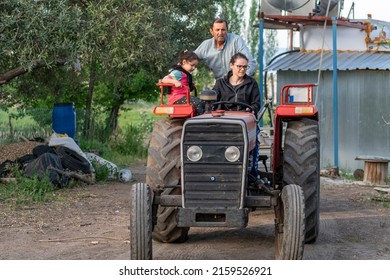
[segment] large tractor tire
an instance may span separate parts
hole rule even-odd
[[[160,119],[155,123],[151,138],[148,154],[146,178],[146,182],[152,189],[157,190],[159,185],[172,186],[179,185],[181,176],[180,171],[181,162],[180,159],[180,149],[181,137],[184,120],[178,119]],[[157,213],[157,222],[154,227],[152,235],[153,239],[157,241],[170,243],[175,242],[183,242],[188,238],[189,227],[177,227],[177,214],[178,210],[177,207],[166,207],[158,206]],[[181,194],[181,188],[166,188],[162,194],[167,195],[172,194]]]
[[[275,224],[275,258],[279,260],[299,260],[303,258],[305,229],[305,223],[304,200],[303,192],[300,186],[296,185],[285,185],[283,188],[281,193],[278,198],[278,202],[275,208],[275,217],[276,215]]]
[[[152,236],[154,240],[165,243],[174,243],[172,242],[180,243],[184,242],[188,239],[188,235],[189,227],[177,227],[178,222],[177,217],[178,207],[165,207],[159,206],[157,212],[157,222],[153,230]],[[180,189],[171,189],[173,188],[164,190],[163,195],[176,194],[180,194]]]
[[[305,211],[306,227],[305,243],[314,243],[318,237],[320,221],[319,213],[320,195],[320,142],[318,121],[312,119],[304,118],[298,121],[292,121],[288,122],[284,140],[283,163],[283,179],[284,185],[295,184],[300,186],[303,190],[305,201]]]
[[[133,185],[132,185],[130,193],[130,231],[131,253],[131,260],[152,260],[152,192],[149,186],[143,183],[138,183]]]

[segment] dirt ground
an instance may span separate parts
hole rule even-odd
[[[41,206],[10,208],[0,203],[0,259],[7,260],[23,259],[28,260],[88,260],[124,260],[130,258],[129,230],[129,196],[131,183],[144,182],[145,172],[145,164],[139,164],[131,167],[134,180],[130,183],[113,182],[74,189],[66,189],[58,191],[59,200]],[[381,195],[370,186],[321,176],[321,215],[320,234],[316,244],[305,244],[304,259],[323,260],[390,260],[390,202],[385,201],[386,195]],[[274,259],[274,241],[273,210],[251,213],[248,226],[244,229],[206,228],[192,228],[189,233],[189,241],[181,244],[164,244],[153,242],[153,259],[212,260],[210,259]]]

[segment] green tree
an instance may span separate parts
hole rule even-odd
[[[269,29],[267,30],[265,30],[265,42],[264,46],[265,52],[265,62],[267,65],[269,61],[273,58],[276,53],[278,49],[277,32],[277,30],[273,29],[274,30]]]
[[[252,0],[251,3],[249,11],[249,20],[248,27],[249,25],[247,36],[248,34],[248,44],[250,48],[252,54],[256,59],[259,64],[259,28],[253,27],[259,25],[259,22],[257,16],[258,11],[258,7],[257,0]]]
[[[194,49],[204,38],[209,36],[208,32],[210,20],[215,17],[219,1],[159,0],[108,0],[104,1],[86,0],[50,0],[42,1],[20,0],[3,0],[0,4],[0,70],[0,85],[9,84],[0,87],[1,97],[12,99],[29,106],[41,102],[50,104],[55,100],[63,100],[70,99],[76,102],[76,107],[85,108],[88,113],[95,107],[100,107],[110,114],[108,125],[115,129],[116,120],[111,120],[118,115],[119,108],[127,99],[150,98],[154,91],[155,83],[168,69],[181,49]],[[99,96],[94,100],[95,88],[99,88]]]
[[[35,68],[45,67],[50,68],[56,65],[62,65],[67,64],[70,68],[80,52],[80,42],[83,36],[83,22],[81,10],[78,5],[69,5],[68,1],[63,0],[33,1],[24,0],[19,1],[7,0],[3,0],[0,4],[0,69],[4,69],[0,75],[0,84],[4,84],[17,76],[30,71]]]
[[[246,22],[245,21],[244,17],[245,9],[245,0],[229,0],[227,1],[221,1],[221,8],[220,17],[224,18],[228,21],[229,25],[229,32],[239,34],[243,34],[246,28],[245,27]]]
[[[18,76],[39,67],[51,67],[65,64],[70,68],[76,66],[83,66],[94,61],[99,63],[104,71],[109,71],[113,69],[124,69],[135,64],[145,65],[145,62],[160,70],[172,59],[181,48],[194,47],[208,34],[208,26],[211,18],[215,18],[217,1],[168,1],[115,0],[101,1],[75,0],[71,1],[61,0],[32,1],[27,0],[4,0],[0,5],[0,35],[0,65],[2,70],[0,74],[0,83],[3,84]]]
[[[248,40],[251,51],[253,55],[257,58],[258,64],[260,59],[259,54],[259,30],[258,25],[259,27],[258,10],[258,4],[256,0],[252,0],[249,12],[249,27]],[[277,52],[278,48],[277,34],[277,30],[273,29],[264,29],[263,33],[264,43],[263,47],[264,51],[264,62],[267,64]]]

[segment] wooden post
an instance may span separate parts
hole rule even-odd
[[[370,156],[359,156],[355,158],[358,160],[364,160],[364,174],[363,181],[367,183],[378,185],[386,185],[388,182],[387,177],[388,179],[388,164],[390,160],[389,158]]]

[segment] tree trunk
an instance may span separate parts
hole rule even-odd
[[[9,122],[10,136],[11,139],[14,139],[14,131],[12,123],[12,118],[10,114],[9,117]]]
[[[91,72],[89,80],[88,94],[86,104],[86,110],[84,126],[84,135],[85,137],[89,137],[90,132],[89,134],[91,119],[91,111],[93,95],[95,82],[96,80],[96,60],[94,60],[91,66]]]
[[[123,103],[123,101],[118,101],[111,109],[111,110],[108,122],[108,126],[110,133],[110,135],[113,135],[116,131],[118,126],[118,122],[119,112],[120,108]]]

